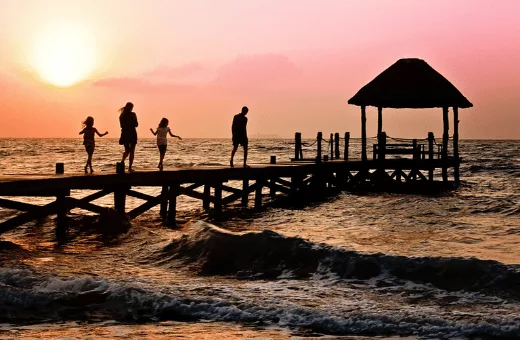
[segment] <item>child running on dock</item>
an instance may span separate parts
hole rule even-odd
[[[86,164],[84,169],[85,173],[88,173],[87,169],[89,168],[91,173],[93,173],[92,161],[92,157],[94,152],[95,146],[95,132],[100,138],[108,134],[108,131],[102,134],[99,133],[97,129],[93,127],[94,123],[94,118],[89,115],[83,123],[84,129],[78,133],[83,134],[84,140],[83,144],[88,156]]]
[[[183,139],[181,137],[173,134],[168,126],[169,122],[167,118],[162,118],[155,132],[151,127],[150,131],[157,137],[157,144],[159,151],[160,155],[160,159],[158,167],[161,172],[163,169],[163,161],[167,148],[167,135],[168,133],[171,137],[175,137],[181,140]]]

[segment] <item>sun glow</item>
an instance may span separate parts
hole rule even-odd
[[[61,25],[50,27],[41,31],[36,40],[30,62],[36,71],[43,80],[53,85],[60,87],[66,87],[71,86],[87,78],[95,68],[95,46],[93,36],[80,26],[72,24],[61,24]]]

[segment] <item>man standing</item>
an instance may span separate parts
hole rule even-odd
[[[233,149],[231,155],[230,166],[234,168],[233,162],[234,156],[239,145],[242,145],[244,149],[244,159],[243,166],[248,168],[247,163],[248,144],[247,129],[247,124],[248,120],[246,116],[248,112],[248,107],[244,106],[241,111],[241,113],[235,115],[233,119],[232,128],[232,135]]]

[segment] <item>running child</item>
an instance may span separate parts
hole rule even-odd
[[[102,134],[99,133],[97,129],[93,127],[94,123],[94,118],[89,115],[83,123],[84,129],[78,133],[84,135],[84,140],[83,144],[88,156],[86,164],[84,169],[86,174],[88,173],[87,169],[90,168],[90,173],[94,173],[92,166],[92,157],[94,152],[95,146],[95,134],[97,134],[100,138],[108,134],[108,131]]]
[[[160,159],[158,167],[162,172],[163,168],[163,161],[167,148],[167,135],[168,133],[171,137],[175,137],[181,140],[183,139],[181,137],[173,134],[168,126],[169,122],[167,118],[162,118],[155,132],[151,127],[150,131],[157,137],[157,144],[160,154]]]

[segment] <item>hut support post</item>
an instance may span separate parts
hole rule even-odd
[[[295,160],[299,160],[301,159],[300,155],[302,154],[301,135],[301,133],[300,132],[296,132],[295,135],[295,153],[294,158]]]
[[[366,108],[365,106],[361,106],[361,124],[362,132],[361,130],[362,146],[362,151],[361,149],[362,155],[362,161],[366,162],[367,160],[367,150],[366,146],[367,146],[366,125]]]
[[[378,107],[378,136],[383,132],[382,129],[382,107]]]
[[[453,107],[453,118],[454,116],[453,123],[454,125],[453,130],[454,128],[453,137],[453,155],[455,163],[454,166],[454,178],[456,182],[459,182],[460,177],[459,174],[459,167],[460,163],[459,160],[459,156],[458,139],[459,141],[458,126],[459,121],[458,116],[458,107]]]
[[[433,132],[428,132],[428,156],[429,160],[428,173],[428,178],[431,183],[433,180],[433,173],[434,169],[433,165],[434,149],[433,151],[434,145],[434,136]]]
[[[443,110],[443,135],[442,158],[442,172],[443,182],[447,182],[448,178],[447,171],[448,147],[449,133],[449,126],[448,107],[444,107]]]
[[[322,160],[322,147],[321,143],[323,138],[322,137],[322,132],[318,132],[317,135],[317,151],[316,162],[317,164],[321,164]]]
[[[347,161],[348,161],[349,155],[349,146],[350,134],[349,132],[345,132],[345,136],[344,138],[345,142],[344,147],[344,160]]]
[[[335,145],[335,158],[338,159],[340,158],[340,137],[339,133],[335,133],[334,137]]]

